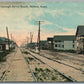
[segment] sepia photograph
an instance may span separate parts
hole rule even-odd
[[[84,2],[78,1],[68,1],[70,2],[64,1],[23,1],[15,2],[17,1],[9,2],[11,1],[7,1],[3,2],[0,2],[0,83],[15,83],[19,82],[36,83],[73,83],[84,82]]]

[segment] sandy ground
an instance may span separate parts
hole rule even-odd
[[[67,64],[71,65],[80,69],[83,69],[84,71],[84,55],[76,54],[77,53],[72,53],[58,52],[54,52],[45,50],[41,50],[41,54],[42,54],[53,59],[55,59]]]
[[[34,81],[34,80],[31,73],[30,72],[30,71],[27,65],[25,59],[24,61],[24,57],[23,57],[21,52],[20,49],[18,49],[16,55],[14,57],[10,67],[9,68],[3,81],[4,82],[8,82],[9,80],[9,82],[11,81],[15,82],[20,81]]]
[[[69,76],[73,79],[80,82],[83,81],[84,81],[84,73],[80,71],[74,69],[70,67],[57,63],[42,57],[36,54],[31,52],[32,54],[39,58],[53,67],[60,71],[68,76]]]

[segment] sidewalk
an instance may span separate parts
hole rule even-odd
[[[29,70],[25,60],[24,59],[21,52],[19,48],[18,48],[17,52],[13,59],[12,63],[9,69],[8,68],[8,72],[7,72],[5,77],[3,81],[3,82],[14,81],[12,82],[16,81],[14,82],[20,81],[18,82],[22,81],[24,82],[25,81],[34,81],[34,80],[31,73],[30,74],[30,70]]]

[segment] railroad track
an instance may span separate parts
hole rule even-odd
[[[84,72],[84,70],[82,69],[80,69],[71,65],[61,62],[55,59],[51,59],[51,58],[44,56],[46,55],[40,54],[38,55],[48,59],[53,61],[64,65],[75,69],[80,71]],[[37,54],[37,53],[33,51],[33,53]],[[32,52],[32,51],[31,50],[31,52]]]
[[[11,60],[10,59],[10,63],[7,68],[3,73],[0,79],[0,82],[4,82],[3,81],[9,68],[10,67],[13,60],[13,58],[17,52],[17,50],[16,50]]]
[[[30,73],[31,72],[33,77],[35,81],[36,83],[37,81],[37,79],[34,74],[31,68],[30,67],[28,62],[23,53],[22,54],[23,56],[29,69],[30,69]],[[22,52],[21,48],[20,51]]]
[[[76,81],[65,75],[64,73],[62,73],[45,62],[35,56],[35,55],[33,55],[31,53],[29,53],[31,56],[34,57],[36,60],[39,60],[42,63],[46,65],[55,71],[58,72],[61,76],[65,77],[69,82],[75,82]],[[37,79],[36,82],[38,79],[35,77],[34,73],[33,74],[35,79]],[[28,65],[29,66],[27,59],[25,59]],[[33,71],[32,71],[33,72]],[[56,81],[55,81],[56,82]]]

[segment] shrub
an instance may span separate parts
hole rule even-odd
[[[48,72],[50,72],[50,70],[48,68],[44,69]]]
[[[53,80],[54,80],[57,78],[55,77],[50,78]]]
[[[6,61],[6,57],[0,57],[0,62],[2,62]]]

